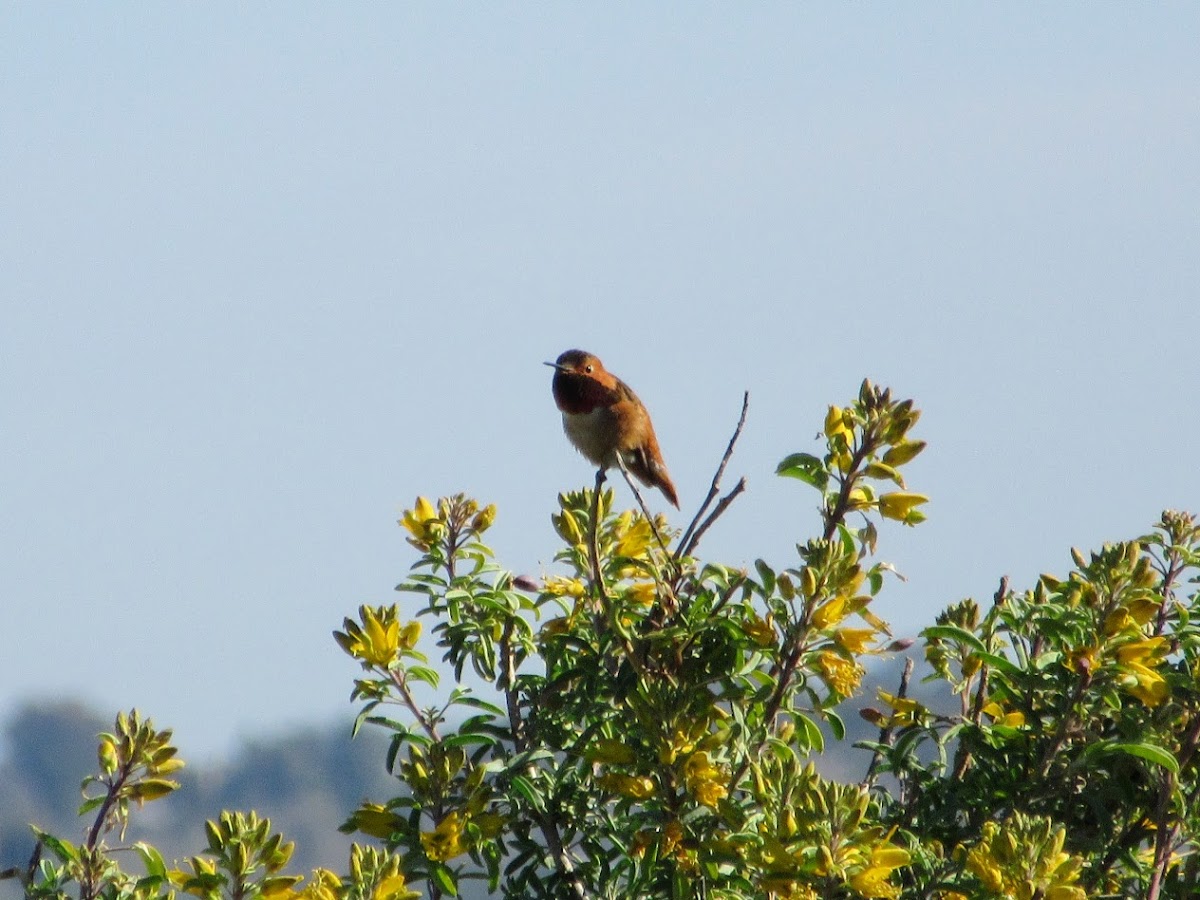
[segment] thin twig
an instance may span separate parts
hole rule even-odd
[[[600,563],[598,537],[600,511],[600,496],[603,485],[606,480],[605,470],[601,468],[597,470],[590,515],[589,530],[589,551],[593,585],[598,594],[601,601],[607,599]]]
[[[695,530],[710,505],[719,494],[721,479],[745,424],[748,409],[749,393],[745,391],[738,423],[714,475],[707,495],[682,537],[675,555],[678,560],[690,554],[698,540]]]
[[[698,544],[701,538],[712,525],[725,511],[737,496],[744,492],[747,485],[745,477],[742,477],[731,491],[721,499],[711,513],[693,534],[690,540],[689,554]]]
[[[422,726],[428,736],[435,742],[440,742],[442,739],[432,718],[422,714],[406,682],[403,672],[391,669],[388,673],[392,682],[397,688],[405,705]]]
[[[650,512],[641,493],[627,469],[619,453],[615,457],[619,468],[626,482],[633,493],[663,555],[673,566],[676,573],[680,572],[680,564],[670,553],[653,517]]]
[[[878,741],[862,784],[868,790],[874,787],[878,774],[878,768],[882,761],[884,748],[890,748],[893,744],[895,728],[891,721],[893,717],[889,716],[887,722],[880,730]],[[912,657],[907,657],[904,666],[898,690],[896,695],[898,699],[906,699],[910,679],[914,665]]]

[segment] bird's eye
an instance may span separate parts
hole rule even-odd
[[[590,375],[593,371],[593,366],[589,363],[585,368],[585,373]]]

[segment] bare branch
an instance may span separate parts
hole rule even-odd
[[[738,422],[713,478],[707,495],[682,537],[675,554],[677,561],[692,553],[701,535],[745,487],[745,479],[740,480],[738,487],[725,498],[714,513],[700,526],[702,520],[709,507],[720,493],[720,483],[726,467],[732,456],[736,444],[744,427],[748,410],[749,394],[747,390],[743,396],[742,406]]]
[[[689,555],[695,548],[704,534],[725,511],[737,496],[745,491],[747,484],[745,477],[742,477],[731,491],[720,500],[713,511],[693,534],[690,540]]]

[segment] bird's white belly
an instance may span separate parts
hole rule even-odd
[[[607,452],[611,447],[611,442],[605,438],[611,428],[611,413],[600,406],[588,413],[564,413],[562,418],[565,433],[577,449],[594,464],[607,468],[614,463]]]

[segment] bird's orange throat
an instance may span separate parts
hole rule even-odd
[[[611,404],[614,398],[612,390],[593,377],[558,370],[555,374],[552,383],[552,390],[558,409],[564,413],[574,415],[586,414],[601,406]]]

